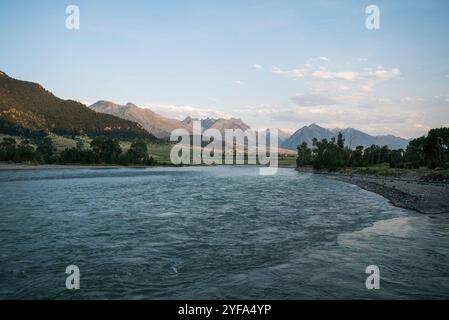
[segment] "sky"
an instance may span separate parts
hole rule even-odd
[[[101,100],[107,100],[122,104],[130,102],[168,116],[182,119],[188,115],[195,117],[239,117],[253,128],[280,128],[292,132],[305,125],[315,123],[328,128],[354,127],[371,134],[392,134],[408,138],[423,135],[431,128],[449,125],[449,0],[384,1],[343,0],[287,1],[278,0],[228,1],[194,1],[82,0],[60,1],[0,0],[0,69],[12,77],[39,83],[59,97],[76,100],[88,104]],[[71,30],[66,27],[66,7],[75,4],[80,10],[80,30]],[[371,30],[366,27],[366,7],[373,4],[379,7],[380,29]]]

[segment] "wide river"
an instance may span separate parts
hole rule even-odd
[[[382,197],[354,186],[318,175],[299,173],[292,169],[280,169],[276,176],[259,176],[256,167],[197,167],[191,168],[115,169],[68,169],[0,171],[0,299],[55,299],[214,299],[218,298],[243,299],[430,298],[449,298],[449,215],[427,216],[395,207]],[[80,268],[80,290],[66,290],[66,268],[71,264]],[[380,290],[367,290],[365,268],[374,264],[380,269]]]

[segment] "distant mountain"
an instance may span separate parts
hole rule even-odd
[[[207,117],[209,118],[203,119],[202,118],[201,123],[203,130],[206,130],[212,127],[217,121],[217,119],[211,118]]]
[[[353,128],[348,128],[344,129],[335,129],[331,130],[336,136],[341,131],[344,137],[345,137],[346,143],[349,147],[354,148],[361,145],[361,146],[368,147],[374,144],[375,145],[383,146],[387,145],[391,149],[405,149],[409,142],[409,140],[391,135],[373,136]]]
[[[0,71],[0,132],[14,134],[21,134],[41,132],[52,132],[60,134],[85,134],[93,136],[104,135],[120,138],[140,138],[157,139],[136,123],[105,114],[99,114],[91,110],[84,105],[76,101],[60,99],[38,84],[19,80],[10,77]]]
[[[278,146],[280,147],[289,139],[291,135],[290,133],[280,129],[276,129],[278,130]],[[260,132],[262,133],[266,132],[267,136],[269,136],[270,129],[267,129]],[[267,142],[268,144],[269,142],[269,138],[268,138]]]
[[[284,131],[280,129],[278,129],[278,133],[279,145],[281,145],[285,143],[285,141],[286,141],[290,138],[291,134],[291,133]]]
[[[250,126],[245,123],[240,119],[235,118],[225,119],[221,118],[217,120],[208,128],[216,129],[223,133],[224,133],[224,130],[229,129],[240,129],[243,131],[247,131],[245,130],[250,129]]]
[[[233,118],[227,119],[221,118],[217,119],[211,118],[201,119],[201,125],[203,130],[211,129],[215,129],[219,130],[223,135],[226,129],[240,129],[243,131],[245,131],[251,127],[245,123],[241,119]],[[193,125],[193,121],[198,120],[198,119],[188,117],[182,121],[184,125],[191,129]]]
[[[345,144],[349,147],[354,148],[361,145],[361,146],[368,147],[372,145],[387,146],[392,149],[406,148],[409,142],[409,140],[390,135],[380,136],[372,136],[361,131],[352,128],[342,129],[335,129],[331,130],[323,128],[315,124],[309,126],[305,126],[294,133],[291,137],[281,144],[282,147],[293,150],[297,148],[302,142],[306,142],[312,148],[313,138],[322,139],[330,139],[337,136],[341,131],[345,139]]]
[[[207,117],[209,118],[198,120],[200,119],[189,117],[191,116],[187,116],[182,122],[185,126],[191,130],[191,129],[193,126],[193,121],[200,121],[202,130],[206,130],[213,126],[217,119],[211,118]]]
[[[291,135],[287,140],[282,143],[282,147],[289,149],[295,150],[302,142],[306,142],[311,148],[313,138],[322,139],[329,139],[336,135],[330,131],[315,124],[311,124],[310,126],[305,126],[300,129]]]
[[[125,105],[121,105],[108,101],[99,101],[88,107],[91,109],[99,113],[104,113],[116,116],[125,119],[139,123],[147,131],[159,138],[167,138],[173,130],[180,128],[188,129],[188,126],[179,120],[168,118],[158,114],[147,108],[141,108],[131,103]]]

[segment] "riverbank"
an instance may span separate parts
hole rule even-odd
[[[349,183],[356,185],[365,190],[379,194],[386,198],[395,206],[413,210],[426,214],[434,214],[449,213],[449,184],[446,180],[436,179],[427,174],[422,174],[415,172],[410,172],[398,177],[384,176],[356,173],[350,170],[339,172],[320,172],[314,171],[310,168],[296,169],[305,172],[311,172],[324,175],[329,178]]]
[[[70,164],[65,165],[53,164],[39,164],[35,165],[31,164],[20,164],[0,163],[0,170],[35,170],[40,169],[38,170],[59,169],[105,169],[128,168],[146,168],[149,166],[132,166],[110,165],[92,165]]]
[[[116,165],[103,165],[105,164],[98,165],[88,164],[84,165],[80,164],[68,164],[64,165],[56,164],[32,164],[14,163],[10,163],[0,162],[0,170],[20,170],[49,169],[102,169],[125,168],[141,168],[164,167],[178,167],[171,164],[164,163],[153,166],[142,166],[134,165],[130,166]],[[289,164],[282,164],[277,167],[282,168],[286,168],[295,169],[295,165]]]

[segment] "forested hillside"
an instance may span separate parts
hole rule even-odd
[[[38,84],[14,79],[0,71],[0,132],[10,134],[23,134],[34,135],[42,133],[52,132],[63,135],[75,135],[84,134],[92,137],[102,135],[124,139],[143,138],[149,140],[158,140],[142,128],[139,124],[110,115],[98,113],[75,101],[60,99]]]

